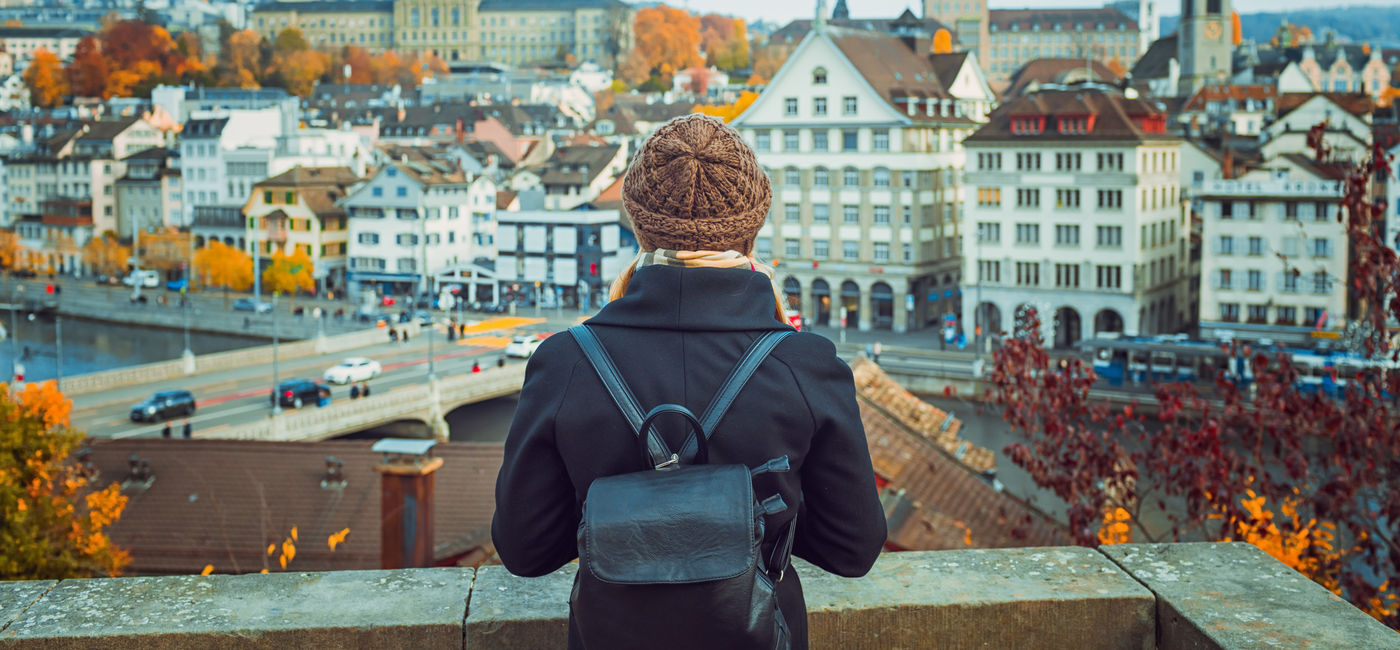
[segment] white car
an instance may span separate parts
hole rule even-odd
[[[505,349],[505,355],[513,357],[529,358],[543,341],[535,336],[517,336],[509,343]]]
[[[158,271],[152,270],[142,270],[140,271],[134,271],[122,280],[125,285],[134,287],[138,285],[147,288],[155,288],[159,286],[160,282],[160,275]]]
[[[382,368],[378,362],[367,358],[359,357],[349,358],[323,372],[323,379],[328,382],[342,385],[374,378],[381,374]]]

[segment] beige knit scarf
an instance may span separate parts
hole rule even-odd
[[[762,273],[768,278],[773,288],[775,303],[775,318],[784,324],[788,323],[784,307],[783,296],[773,282],[773,269],[754,260],[750,257],[733,250],[721,251],[684,251],[660,249],[644,251],[621,273],[611,286],[609,300],[617,300],[624,295],[636,269],[651,265],[658,265],[689,268],[745,268]]]

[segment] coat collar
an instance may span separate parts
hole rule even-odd
[[[653,265],[640,268],[634,274],[623,297],[605,305],[587,324],[677,330],[718,331],[738,331],[791,329],[789,325],[774,318],[775,301],[773,287],[768,277],[759,272],[743,269],[703,268],[684,268]]]

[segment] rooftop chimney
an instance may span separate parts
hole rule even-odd
[[[381,475],[381,568],[392,569],[431,566],[433,561],[433,515],[434,473],[445,461],[431,455],[431,449],[437,442],[433,440],[385,438],[375,443],[371,450],[382,454],[381,463],[375,468]]]

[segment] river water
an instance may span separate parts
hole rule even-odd
[[[24,369],[27,382],[54,379],[58,371],[56,337],[61,326],[62,340],[62,373],[69,376],[180,358],[185,346],[183,332],[166,329],[66,317],[58,324],[53,317],[36,316],[30,321],[22,311],[11,322],[10,311],[0,311],[0,323],[8,333],[13,322],[17,329],[17,337],[0,341],[0,378],[9,373],[11,360],[17,356]],[[219,352],[266,344],[258,339],[217,334],[190,332],[190,347],[195,354]]]

